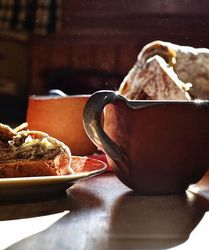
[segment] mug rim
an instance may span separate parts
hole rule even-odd
[[[197,98],[189,100],[177,99],[149,99],[151,100],[145,99],[129,99],[122,95],[117,91],[108,91],[108,92],[112,92],[115,93],[115,97],[116,96],[121,100],[132,103],[150,103],[152,104],[157,103],[157,104],[162,103],[162,104],[167,103],[172,103],[170,104],[177,103],[194,103],[196,104],[209,103],[209,99],[203,99]],[[103,90],[105,91],[101,90],[103,91],[97,91],[100,92],[107,92],[107,91]]]
[[[171,100],[173,99],[165,100],[166,99],[159,100],[155,99],[151,100],[145,100],[141,99],[137,100],[128,99],[117,91],[107,90],[101,90],[96,92],[92,95],[99,94],[103,94],[112,95],[110,103],[114,103],[116,101],[120,101],[124,102],[127,106],[133,109],[136,109],[146,107],[162,105],[182,105],[182,104],[200,107],[204,106],[208,106],[209,108],[209,100],[207,99],[198,99],[198,98],[190,100],[185,100],[179,99]]]
[[[38,100],[49,100],[54,99],[52,100],[57,99],[64,99],[79,98],[87,98],[91,96],[91,94],[75,94],[75,95],[59,96],[42,95],[29,95],[29,99]]]
[[[124,101],[128,107],[135,109],[145,107],[153,106],[166,105],[170,106],[171,105],[185,105],[201,107],[204,106],[208,106],[209,108],[209,100],[202,100],[198,99],[190,100],[130,100],[125,98],[125,99],[119,97],[118,100]]]

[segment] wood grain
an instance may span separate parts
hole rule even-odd
[[[102,249],[167,249],[171,247],[177,247],[174,249],[192,249],[202,242],[201,246],[207,246],[208,240],[204,235],[204,231],[209,225],[209,220],[207,213],[209,206],[209,187],[208,176],[201,185],[198,194],[189,191],[185,194],[165,196],[140,196],[132,192],[119,181],[114,175],[110,173],[87,179],[79,182],[68,190],[68,196],[41,197],[38,199],[4,202],[0,202],[0,216],[1,244],[7,238],[6,230],[2,230],[2,226],[26,225],[26,220],[41,220],[36,225],[42,226],[44,218],[51,218],[58,215],[61,216],[42,231],[29,235],[27,234],[33,229],[29,228],[24,232],[24,227],[19,227],[17,231],[10,229],[10,239],[14,238],[12,234],[18,234],[22,229],[23,235],[22,240],[17,239],[8,249],[73,249],[82,250],[87,249],[91,250]],[[204,190],[204,195],[201,194],[201,190]],[[47,222],[43,225],[47,226]]]

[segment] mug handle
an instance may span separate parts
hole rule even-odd
[[[124,152],[122,152],[118,145],[106,134],[102,126],[102,115],[104,107],[108,104],[112,103],[117,100],[121,100],[126,101],[125,97],[118,95],[113,91],[98,91],[93,94],[88,100],[84,108],[83,119],[84,127],[90,139],[96,144],[98,148],[106,153],[115,163],[117,169],[125,171],[128,175],[128,168],[129,162],[128,158]]]

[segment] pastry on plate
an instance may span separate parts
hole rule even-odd
[[[47,134],[40,131],[31,131],[26,129],[25,126],[20,126],[14,129],[4,124],[0,124],[0,178],[20,177],[41,176],[65,175],[74,173],[70,166],[71,157],[71,153],[69,148],[64,144],[58,140],[52,137]]]

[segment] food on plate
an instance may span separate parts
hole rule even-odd
[[[125,96],[129,99],[193,99],[197,98],[202,99],[209,99],[209,50],[202,48],[195,48],[187,46],[183,46],[161,41],[156,41],[146,45],[139,54],[135,64],[121,84],[119,89],[119,93]]]
[[[71,154],[70,150],[65,144],[43,132],[39,131],[31,131],[26,129],[26,124],[13,129],[7,125],[1,124],[0,122],[0,178],[20,177],[41,176],[61,175],[72,174],[73,172],[70,166]]]

